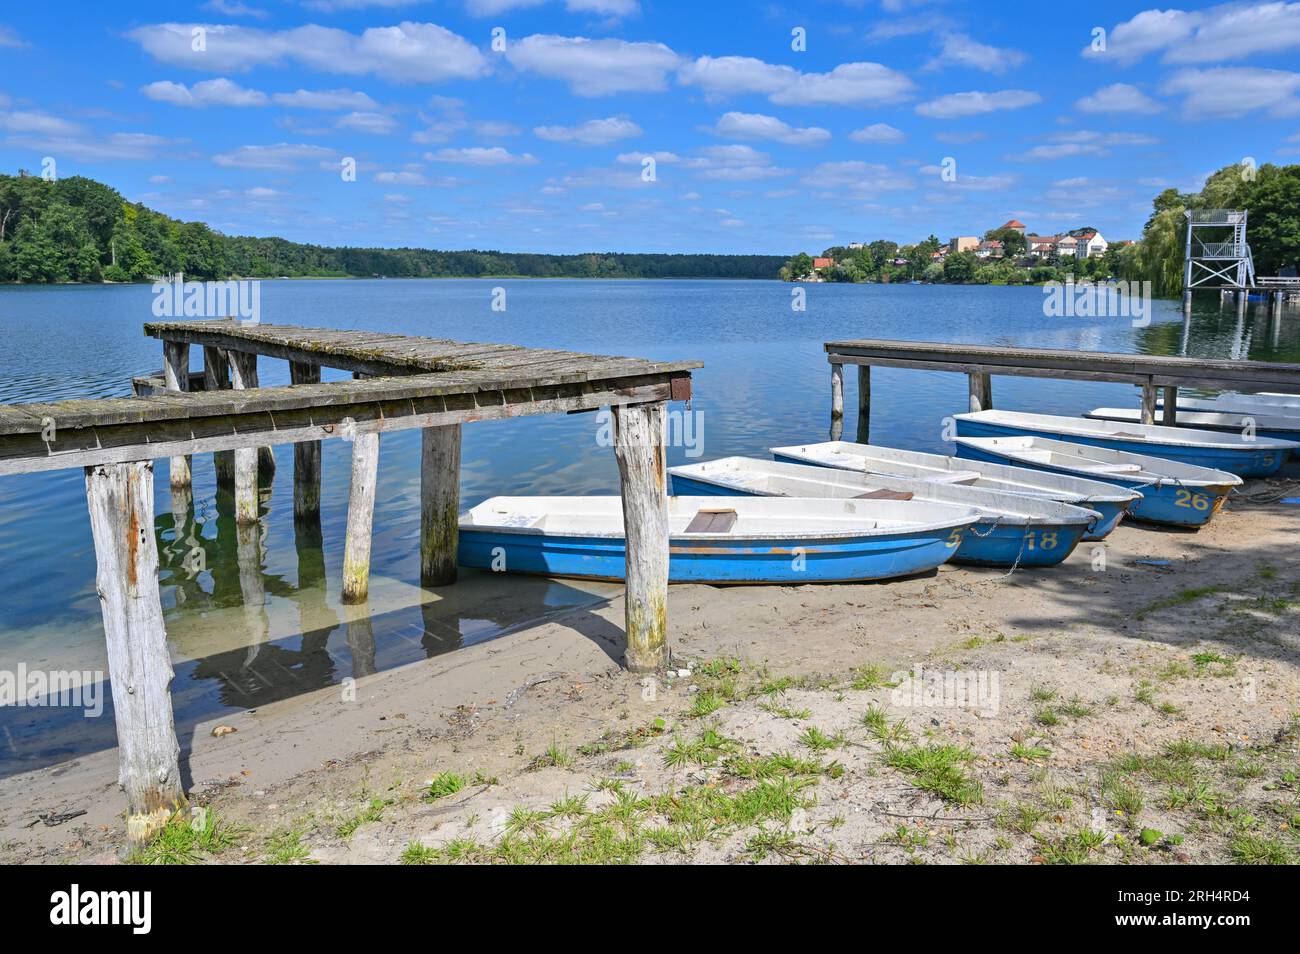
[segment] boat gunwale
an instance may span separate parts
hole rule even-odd
[[[1157,446],[1161,444],[1180,448],[1236,452],[1300,450],[1300,442],[1274,438],[1257,438],[1249,442],[1231,442],[1222,440],[1225,432],[1178,427],[1168,428],[1161,425],[1108,421],[1089,418],[1072,418],[1060,415],[1048,415],[1029,412],[994,410],[953,414],[954,420],[1035,431],[1104,439]],[[1176,431],[1179,435],[1165,438],[1143,433],[1125,434],[1096,429],[1091,430],[1081,426],[1089,423],[1098,424],[1111,424]],[[1036,419],[1046,419],[1041,425],[1035,421],[1017,423],[1017,418],[1005,419],[995,415],[1015,415]],[[1051,422],[1059,421],[1075,425],[1075,430]],[[1206,438],[1199,441],[1195,437]]]

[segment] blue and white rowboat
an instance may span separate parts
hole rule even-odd
[[[833,441],[806,445],[770,448],[776,460],[880,475],[919,479],[939,483],[953,483],[977,489],[1034,496],[1097,511],[1103,517],[1083,539],[1101,540],[1118,525],[1128,508],[1141,497],[1138,493],[1106,482],[1005,465],[958,459],[950,456],[842,441]]]
[[[1208,411],[1185,409],[1180,400],[1176,413],[1176,427],[1243,434],[1252,433],[1258,437],[1294,441],[1300,440],[1300,416],[1244,412]],[[1139,409],[1117,408],[1096,408],[1084,415],[1090,419],[1140,423],[1142,414]]]
[[[1264,394],[1243,394],[1232,392],[1224,392],[1212,398],[1201,398],[1179,395],[1177,401],[1178,410],[1203,411],[1283,417],[1290,418],[1300,417],[1300,395]]]
[[[955,414],[958,435],[966,437],[1038,436],[1164,458],[1213,469],[1226,471],[1243,477],[1268,476],[1276,472],[1290,453],[1300,447],[1296,442],[1256,436],[1252,441],[1240,435],[1194,429],[997,410]]]
[[[965,535],[953,559],[957,562],[997,566],[1052,566],[1064,560],[1102,516],[1096,512],[1043,498],[971,488],[963,485],[877,475],[740,457],[730,457],[708,462],[669,468],[674,493],[845,499],[863,499],[875,495],[978,508],[981,518]]]
[[[1101,478],[1138,491],[1143,497],[1128,510],[1131,518],[1148,522],[1190,527],[1202,526],[1219,510],[1231,491],[1242,484],[1241,478],[1229,473],[1156,457],[1032,436],[978,438],[956,437],[958,457],[1041,469],[1049,472]]]
[[[939,503],[893,500],[857,500],[690,497],[668,497],[670,582],[725,583],[783,583],[846,582],[894,578],[932,570],[955,555],[967,530],[981,516],[975,509]],[[614,580],[625,578],[626,554],[621,499],[616,496],[494,497],[460,515],[459,560],[465,566],[512,572]]]

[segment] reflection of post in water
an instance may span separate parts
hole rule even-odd
[[[375,654],[375,641],[369,603],[368,601],[355,604],[345,604],[345,613],[347,620],[347,641],[352,661],[354,679],[376,673]]]
[[[425,593],[421,608],[423,631],[421,638],[421,645],[429,658],[461,648],[463,639],[459,629],[459,615],[453,612],[448,613],[447,608],[450,602],[446,599],[431,599],[429,594]]]
[[[269,635],[269,620],[265,606],[266,598],[262,570],[262,555],[261,524],[237,524],[235,528],[239,584],[243,608],[245,635],[248,646],[245,665],[250,665],[256,658]]]
[[[318,511],[294,517],[294,538],[297,557],[297,582],[290,594],[297,607],[303,652],[321,651],[325,649],[331,631],[340,624],[338,616],[327,602],[326,574],[320,513]]]

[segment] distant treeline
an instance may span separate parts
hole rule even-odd
[[[224,235],[199,222],[181,222],[125,199],[113,188],[85,177],[50,180],[21,173],[17,176],[0,175],[0,281],[22,283],[140,281],[181,272],[193,279],[225,279],[235,277],[463,277],[516,276],[546,278],[716,278],[775,279],[784,260],[781,256],[743,255],[590,253],[574,255],[552,255],[481,250],[447,251],[413,248],[341,248],[295,243],[283,239]]]

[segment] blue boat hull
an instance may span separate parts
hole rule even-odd
[[[991,519],[975,523],[966,530],[952,559],[956,563],[990,566],[1053,566],[1065,560],[1084,536],[1087,528],[1083,525],[999,526]],[[671,474],[670,485],[672,494],[688,496],[745,496],[739,492],[710,483]]]
[[[930,571],[951,559],[959,547],[965,527],[946,530],[877,535],[827,541],[806,541],[776,538],[738,542],[673,539],[670,544],[669,581],[675,583],[738,583],[793,584],[866,581],[899,577]],[[459,540],[459,561],[464,566],[552,576],[618,580],[626,578],[624,538],[504,533],[497,531],[461,530]]]
[[[1225,471],[1244,477],[1271,476],[1281,467],[1287,457],[1287,452],[1276,450],[1229,449],[1159,444],[1108,437],[1062,433],[1052,430],[957,419],[957,434],[964,437],[1038,436],[1074,443],[1108,448],[1149,456],[1155,456],[1203,467]],[[1107,476],[1107,482],[1118,483]]]
[[[1130,518],[1144,522],[1195,528],[1204,525],[1222,506],[1230,491],[1229,487],[1184,488],[1170,482],[1162,486],[1149,486],[1140,481],[1129,480],[1108,475],[1106,481],[1139,492],[1143,497],[1131,505],[1128,512]],[[1068,469],[1033,464],[960,444],[956,456],[968,459],[1027,467],[1048,472],[1080,476]],[[1103,510],[1099,505],[1091,505],[1098,510]]]

